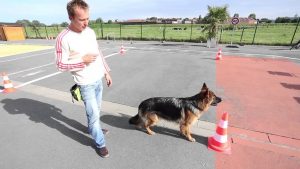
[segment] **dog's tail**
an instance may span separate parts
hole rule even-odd
[[[129,120],[129,124],[131,124],[138,125],[140,121],[140,118],[138,113],[136,116],[135,114],[135,116],[130,118]]]

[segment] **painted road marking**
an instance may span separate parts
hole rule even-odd
[[[72,98],[70,93],[57,90],[40,86],[36,85],[30,84],[19,89],[19,90],[36,95],[46,97],[51,99],[65,102],[78,105],[79,106],[84,106],[83,102],[76,102],[72,103]],[[102,103],[101,107],[101,111],[109,113],[118,115],[120,116],[125,115],[131,117],[137,114],[137,109],[138,108],[125,105],[115,103],[103,100]],[[197,124],[195,124],[192,128],[193,134],[195,134],[207,137],[213,135],[214,133],[215,128],[215,124],[208,122],[199,120]],[[159,120],[158,126],[162,126],[168,128],[176,130],[178,130],[178,125],[176,124],[161,120],[160,122]]]
[[[53,73],[39,78],[26,82],[15,87],[15,88],[19,88],[30,84],[38,81],[43,80],[47,78],[61,74],[63,72],[55,72],[57,73]],[[51,65],[54,63],[49,63],[51,64],[48,64],[40,66],[34,68],[26,69],[25,71],[31,70],[42,67]],[[115,53],[105,56],[104,57],[105,59],[115,55],[119,53]],[[23,71],[18,71],[20,72],[16,72],[18,73],[25,72]],[[16,74],[15,72],[14,74]]]
[[[119,52],[117,53],[113,53],[109,55],[103,57],[105,58],[105,59],[115,55],[119,54]]]
[[[26,74],[27,75],[21,76],[22,78],[36,75],[40,73],[45,72],[45,70],[41,70],[34,72]]]
[[[20,57],[13,59],[4,60],[0,61],[0,63],[10,62],[13,61],[20,60],[28,58],[35,56],[47,54],[51,53],[55,53],[53,52],[47,52],[43,53],[35,54],[31,55],[22,57]]]
[[[29,45],[11,44],[5,44],[0,46],[0,57],[4,57],[13,55],[26,53],[31,52],[39,51],[53,48],[53,46],[34,45]]]
[[[49,66],[54,64],[55,63],[51,63],[47,64],[35,67],[31,68],[16,72],[8,74],[9,75],[13,75],[21,73],[32,70],[44,67]]]
[[[32,80],[19,85],[14,88],[19,88],[27,85],[41,80],[54,76],[63,73],[61,72],[58,72],[51,74],[41,77],[37,79]]]
[[[300,148],[297,146],[300,141],[294,139],[282,136],[274,135],[267,133],[238,128],[229,125],[230,137],[232,138],[233,144],[238,144],[247,145],[252,147],[256,147],[267,150],[276,152],[280,152],[284,151],[284,155],[285,154],[291,155],[299,157]],[[70,93],[57,90],[36,85],[31,84],[24,87],[19,89],[19,90],[36,95],[46,97],[50,99],[61,101],[73,104],[80,106],[84,106],[83,102],[76,102],[72,103],[72,99]],[[101,111],[119,116],[127,116],[131,117],[136,115],[138,108],[125,105],[102,100]],[[191,130],[193,134],[198,135],[205,137],[213,136],[215,132],[216,128],[216,124],[210,122],[198,120],[198,122],[192,126]],[[172,129],[178,131],[178,125],[174,123],[162,120],[159,121],[157,126],[161,126],[163,127]],[[281,142],[272,142],[267,138],[274,137],[281,137]],[[293,139],[293,142],[289,142]]]

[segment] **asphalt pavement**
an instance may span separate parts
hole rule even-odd
[[[87,134],[85,113],[82,103],[72,103],[71,95],[68,91],[73,83],[71,75],[67,72],[58,72],[54,64],[54,49],[45,50],[9,56],[0,58],[0,72],[6,72],[17,91],[9,94],[0,93],[1,114],[0,123],[0,168],[6,169],[17,168],[88,168],[119,169],[128,168],[132,169],[169,168],[187,169],[240,168],[300,168],[300,138],[289,135],[276,134],[278,139],[284,141],[270,142],[267,133],[272,130],[254,130],[241,125],[236,126],[236,120],[241,114],[229,118],[229,126],[228,140],[232,145],[232,155],[225,155],[207,149],[207,137],[214,135],[219,116],[223,109],[237,111],[231,107],[241,108],[242,103],[237,102],[242,94],[240,86],[236,85],[232,90],[237,91],[237,95],[229,95],[227,85],[232,86],[227,79],[222,79],[220,84],[217,76],[220,72],[218,64],[222,64],[226,57],[258,58],[264,61],[269,60],[283,60],[296,66],[293,72],[288,72],[294,75],[294,83],[299,84],[300,71],[299,73],[300,53],[298,49],[290,51],[289,47],[279,46],[240,46],[236,48],[226,48],[226,45],[221,45],[217,48],[206,48],[204,44],[197,43],[165,42],[109,41],[99,41],[99,46],[112,70],[113,86],[104,88],[101,118],[101,126],[111,131],[106,137],[107,146],[111,157],[104,159],[98,156],[93,147],[91,137]],[[153,128],[157,135],[150,136],[128,124],[128,119],[137,113],[137,106],[144,99],[157,96],[180,97],[191,96],[199,92],[204,82],[219,96],[230,101],[218,107],[211,107],[192,128],[196,142],[192,143],[184,139],[179,133],[177,124],[163,121]],[[27,41],[0,42],[6,44],[28,44],[54,46],[54,40],[25,40]],[[232,65],[225,62],[221,70],[226,70],[230,73],[236,71]],[[215,57],[219,47],[222,49],[223,60],[216,62]],[[295,90],[288,94],[298,98],[299,87],[293,86]],[[123,56],[119,52],[122,44],[126,51]],[[248,108],[242,118],[247,119]],[[273,107],[281,109],[283,105],[279,104]],[[229,63],[240,63],[235,60]]]

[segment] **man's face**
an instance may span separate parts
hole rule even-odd
[[[75,9],[75,15],[72,17],[70,17],[71,23],[70,25],[72,30],[76,32],[81,32],[88,26],[89,18],[89,11],[88,9],[84,9],[77,7]]]

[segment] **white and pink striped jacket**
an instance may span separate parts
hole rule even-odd
[[[79,33],[73,31],[68,28],[65,29],[57,36],[55,49],[56,63],[58,70],[63,71],[70,71],[73,76],[75,82],[80,85],[86,85],[94,82],[102,78],[105,72],[109,72],[110,70],[105,60],[101,51],[99,50],[98,45],[96,38],[95,32],[90,28],[88,27]],[[95,61],[87,65],[83,62],[82,57],[87,54],[94,54],[98,56]]]

